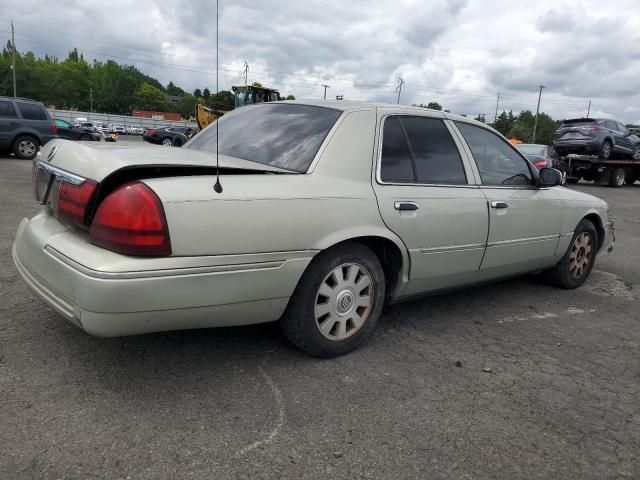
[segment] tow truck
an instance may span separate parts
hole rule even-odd
[[[622,187],[625,183],[630,185],[640,178],[640,159],[604,159],[594,155],[586,155],[570,154],[561,158],[558,165],[560,170],[565,174],[567,183],[576,183],[581,179],[588,181],[593,181],[598,185],[608,185],[615,188]]]
[[[233,86],[232,89],[234,93],[234,108],[238,108],[247,105],[282,100],[278,90],[254,85],[246,85],[244,86]],[[205,105],[197,104],[195,110],[195,116],[198,127],[198,132],[205,128],[223,115],[229,112],[232,109],[222,108],[218,109],[205,107]]]

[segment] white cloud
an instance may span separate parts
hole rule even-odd
[[[328,95],[342,94],[351,99],[396,101],[395,87],[398,76],[407,81],[402,93],[402,103],[426,103],[433,100],[458,113],[493,115],[497,92],[501,92],[501,109],[536,109],[537,85],[545,84],[541,108],[556,118],[585,115],[588,102],[592,99],[592,115],[613,116],[627,123],[636,120],[640,102],[640,17],[636,0],[611,0],[605,5],[596,0],[558,2],[554,0],[515,2],[504,0],[365,1],[311,0],[307,1],[275,0],[221,0],[221,89],[240,82],[243,59],[250,63],[249,77],[301,98],[320,98],[323,93],[322,83],[331,84]],[[215,86],[215,3],[210,0],[109,1],[85,0],[58,2],[0,0],[1,21],[7,28],[9,17],[16,21],[18,47],[63,56],[74,45],[89,58],[115,56],[117,61],[131,63],[166,84],[171,80],[189,90]]]

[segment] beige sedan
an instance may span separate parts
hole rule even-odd
[[[598,252],[611,247],[612,237],[607,205],[603,200],[562,187],[560,172],[550,169],[537,170],[504,138],[484,124],[438,111],[393,105],[341,102],[278,102],[239,108],[196,136],[181,149],[79,144],[62,140],[50,142],[34,165],[34,189],[41,211],[19,225],[12,256],[27,285],[62,316],[93,335],[106,336],[279,321],[287,338],[313,356],[335,356],[354,350],[375,327],[384,304],[528,273],[545,272],[549,279],[562,288],[578,288],[588,277]]]

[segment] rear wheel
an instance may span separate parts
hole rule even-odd
[[[626,180],[626,171],[622,168],[616,168],[611,171],[610,176],[610,183],[609,181],[611,187],[618,188],[624,185]]]
[[[169,137],[167,137],[162,140],[162,145],[165,146],[172,146],[172,139]]]
[[[560,262],[553,268],[546,272],[547,279],[552,283],[562,288],[569,289],[576,288],[583,284],[588,277],[593,267],[598,247],[598,238],[595,226],[590,220],[583,219],[578,225],[575,231],[568,249]]]
[[[81,134],[79,138],[80,141],[87,141],[91,140],[91,136],[87,134]]]
[[[17,158],[32,160],[36,156],[38,152],[40,147],[39,142],[35,137],[28,135],[21,135],[16,138],[13,143],[12,149]]]
[[[180,147],[184,144],[183,143],[182,139],[178,138],[174,138],[172,145],[176,147]]]
[[[636,145],[633,150],[632,155],[632,159],[638,161],[640,161],[640,145]]]
[[[599,157],[603,159],[609,159],[611,156],[613,148],[612,149],[612,144],[610,140],[607,139],[603,141],[599,154]]]
[[[284,335],[295,345],[302,350],[314,356],[323,357],[334,357],[350,352],[360,345],[374,329],[380,316],[385,296],[385,283],[383,270],[377,257],[367,246],[352,242],[335,247],[320,254],[314,258],[300,280],[292,296],[286,311],[280,322]]]

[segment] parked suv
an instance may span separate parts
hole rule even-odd
[[[563,156],[571,153],[596,155],[603,159],[608,159],[615,155],[620,155],[640,161],[640,138],[630,133],[628,129],[620,122],[608,119],[581,118],[565,120],[555,133],[553,145],[558,155]]]
[[[45,144],[50,140],[57,137],[57,126],[42,103],[27,99],[7,97],[0,97],[0,151],[6,152],[11,151],[19,158],[26,159],[33,159],[37,154],[41,145]]]

